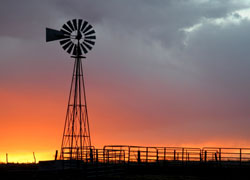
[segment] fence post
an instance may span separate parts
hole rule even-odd
[[[200,150],[200,162],[204,161],[203,160],[202,155],[202,150]]]
[[[90,149],[90,161],[92,164],[94,159],[93,156],[93,151],[94,150]]]
[[[157,164],[159,162],[159,158],[158,149],[156,151],[156,158]]]
[[[241,166],[242,158],[242,149],[240,147],[240,164]]]
[[[114,160],[115,163],[117,163],[117,151],[115,149],[115,155],[113,155],[114,154],[114,150],[112,154],[112,155],[112,160],[114,156],[115,159]]]
[[[109,150],[107,150],[107,162],[109,165]]]
[[[58,150],[56,150],[55,157],[55,162],[57,160],[58,152]]]
[[[78,158],[79,148],[77,148],[76,156],[76,160],[78,160]]]
[[[207,151],[205,149],[205,163],[207,160]]]
[[[6,153],[6,164],[8,164],[8,153]]]
[[[130,147],[127,148],[129,148],[128,151],[128,165],[130,162]]]
[[[176,150],[174,150],[174,162],[176,159]]]
[[[96,163],[98,163],[98,149],[96,149]]]
[[[61,149],[61,152],[60,159],[64,160],[64,149]]]
[[[184,162],[184,148],[182,148],[182,162]]]
[[[219,148],[219,160],[221,163],[221,148]]]
[[[88,162],[88,154],[87,150],[85,150],[86,156],[86,162]],[[77,151],[77,155],[78,157],[78,153]],[[78,147],[77,150],[78,152]]]
[[[140,164],[141,160],[140,154],[140,150],[138,150],[138,164]]]
[[[34,163],[36,164],[36,161],[35,152],[33,152]],[[57,149],[56,152],[57,154]],[[57,155],[56,154],[56,156],[57,156]],[[56,160],[56,159],[55,158],[55,160]]]
[[[164,163],[166,160],[166,148],[164,146]]]
[[[148,147],[146,147],[146,163],[148,163]]]
[[[218,161],[217,158],[217,153],[215,153],[215,161],[217,162]]]
[[[105,152],[106,154],[106,150],[107,149],[103,148],[103,162],[106,163],[106,158],[105,160],[106,156],[105,158],[106,155]]]
[[[114,158],[114,162],[117,163],[117,151],[115,151],[117,150],[113,151],[111,160],[112,159]],[[114,155],[113,156],[113,154],[114,154]]]
[[[125,164],[126,162],[126,151],[125,150],[121,151],[123,152],[123,160]]]
[[[119,150],[118,151],[119,163],[121,162],[121,152],[123,151]]]
[[[76,166],[78,168],[80,167],[80,164],[78,160],[79,160],[79,148],[77,148],[77,152],[76,152],[76,160],[77,160],[77,162],[76,162]],[[72,164],[74,164],[73,161]],[[87,160],[87,158],[86,159]],[[73,166],[74,166],[74,165]]]

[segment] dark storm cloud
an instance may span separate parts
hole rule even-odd
[[[88,56],[93,61],[88,61],[89,88],[104,98],[104,94],[110,94],[113,104],[131,109],[131,114],[140,112],[144,123],[152,124],[152,115],[159,124],[177,124],[181,122],[198,126],[205,131],[216,130],[216,124],[230,122],[234,126],[239,120],[243,124],[250,125],[247,121],[250,117],[248,109],[250,105],[249,90],[250,65],[248,57],[250,56],[250,42],[249,37],[250,23],[248,15],[249,9],[242,15],[239,11],[248,8],[250,4],[248,1],[224,0],[170,0],[166,1],[132,0],[80,0],[48,1],[29,0],[19,1],[10,0],[1,2],[0,11],[0,40],[1,52],[0,67],[1,77],[16,76],[19,82],[29,76],[32,83],[42,82],[32,79],[28,73],[27,69],[33,69],[34,77],[43,76],[45,69],[51,77],[46,76],[44,82],[50,79],[52,84],[58,79],[53,79],[53,74],[56,68],[59,74],[62,70],[58,66],[59,60],[66,59],[64,51],[60,54],[59,45],[45,44],[45,27],[59,29],[64,22],[73,18],[84,18],[93,24],[97,34],[97,43],[93,50]],[[5,68],[16,63],[14,59],[23,60],[18,62],[14,69]],[[166,116],[175,120],[166,122]],[[5,78],[1,78],[1,83],[6,82]],[[230,135],[230,127],[225,127]],[[40,69],[35,69],[39,65]]]
[[[211,18],[223,17],[228,13],[236,9],[244,7],[239,3],[231,3],[231,1],[215,1],[217,0],[209,1],[177,0],[160,1],[162,0],[150,1],[146,1],[140,0],[136,1],[130,0],[127,1],[115,0],[106,1],[94,0],[92,1],[69,1],[58,1],[57,4],[58,9],[68,14],[75,16],[81,16],[98,23],[107,24],[111,30],[124,33],[125,32],[133,34],[143,34],[144,36],[151,37],[151,40],[159,40],[163,44],[168,47],[175,45],[179,45],[180,41],[183,37],[183,34],[178,31],[181,28],[190,26],[196,22],[202,17]]]
[[[178,29],[191,25],[202,17],[219,17],[223,16],[228,12],[238,7],[231,5],[230,1],[207,1],[203,3],[196,3],[200,1],[185,1],[181,0],[177,1],[172,0],[166,1],[144,1],[140,0],[136,1],[131,1],[111,0],[107,1],[95,0],[87,0],[83,1],[77,0],[57,0],[51,1],[47,0],[43,1],[33,0],[25,0],[21,3],[15,0],[10,0],[1,3],[0,10],[0,21],[3,25],[0,31],[0,36],[28,37],[37,38],[38,33],[41,26],[58,24],[58,20],[62,20],[74,17],[83,17],[94,23],[108,23],[113,28],[118,28],[117,31],[122,30],[133,32],[144,33],[151,36],[156,37],[161,40],[166,44],[173,42],[177,38],[178,40]]]
[[[246,120],[250,118],[250,114],[247,110],[250,106],[250,97],[249,93],[250,89],[249,79],[250,75],[249,69],[250,69],[249,53],[250,42],[248,37],[248,33],[250,29],[250,21],[247,19],[237,19],[240,21],[236,23],[226,17],[225,24],[216,24],[208,22],[204,22],[202,26],[193,34],[195,34],[191,39],[184,53],[186,55],[186,59],[196,68],[197,74],[203,82],[198,83],[201,85],[203,84],[203,90],[207,96],[211,97],[216,104],[212,109],[219,114],[236,123],[238,119],[244,119]]]

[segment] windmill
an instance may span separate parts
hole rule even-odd
[[[87,107],[85,87],[83,73],[82,63],[81,59],[86,58],[84,55],[88,53],[92,48],[95,43],[96,38],[94,29],[88,22],[81,19],[73,19],[65,23],[59,31],[54,29],[46,28],[46,42],[54,41],[59,40],[60,44],[64,50],[68,53],[72,55],[71,57],[75,59],[74,64],[73,75],[71,83],[70,91],[66,116],[61,147],[60,160],[83,160],[87,161],[91,157],[92,151],[89,123]]]

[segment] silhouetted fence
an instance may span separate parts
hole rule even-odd
[[[86,162],[99,163],[148,163],[170,161],[179,161],[186,162],[190,161],[211,162],[233,161],[242,162],[250,162],[250,148],[231,148],[209,147],[200,148],[178,147],[157,147],[135,146],[113,145],[108,145],[101,149],[96,149],[93,147],[89,148],[81,153],[76,150],[74,151],[75,153],[72,159],[77,160],[82,160]],[[71,158],[69,157],[63,160],[68,160]]]
[[[81,161],[88,163],[106,163],[110,164],[115,163],[124,163],[125,161],[125,150],[113,149],[95,149],[95,147],[90,147],[85,149],[81,152],[80,153],[78,149],[73,149],[71,154],[70,151],[62,152],[64,155],[62,160]]]
[[[202,149],[203,159],[205,161],[233,161],[246,162],[250,161],[250,148],[222,148],[210,147],[206,147]]]
[[[134,146],[125,146],[113,145],[109,145],[103,147],[103,152],[113,154],[114,152],[118,153],[122,157],[122,161],[126,163],[159,163],[167,161],[171,161],[186,162],[190,161],[211,162],[250,162],[250,148],[228,148],[208,147],[200,148],[178,147],[156,147]],[[106,162],[109,161],[108,159],[117,161],[117,159],[112,156],[109,157],[105,156]]]

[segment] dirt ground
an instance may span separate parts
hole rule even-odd
[[[202,176],[192,176],[174,175],[126,175],[128,176],[120,177],[122,176],[117,176],[107,177],[107,179],[112,180],[114,179],[119,180],[119,179],[124,180],[249,180],[250,178],[248,177],[243,177],[237,176],[239,177],[229,176],[208,176],[210,177]]]

